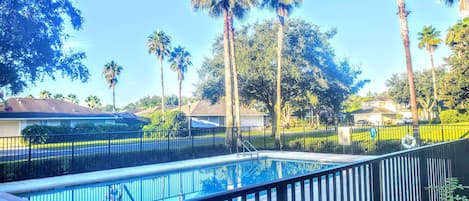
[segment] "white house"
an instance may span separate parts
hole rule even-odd
[[[182,110],[186,115],[191,117],[193,123],[192,124],[193,127],[204,127],[203,123],[213,125],[213,127],[225,127],[225,103],[220,103],[212,104],[209,102],[204,100],[195,102],[190,105],[186,105],[182,107]],[[240,107],[240,113],[241,127],[264,127],[264,118],[265,114],[248,108]]]
[[[101,112],[66,101],[51,99],[19,98],[11,98],[6,101],[7,105],[0,105],[0,137],[11,136],[20,136],[23,129],[30,125],[47,125],[54,126],[63,125],[72,126],[82,123],[107,124],[112,124],[116,122],[116,119],[122,119],[117,115],[110,113]]]
[[[392,100],[388,98],[384,97],[379,97],[374,100],[369,101],[361,103],[361,109],[352,113],[354,117],[354,121],[356,122],[360,120],[365,120],[372,124],[378,125],[391,124],[395,124],[398,119],[398,113],[403,117],[410,117],[411,115],[410,111],[406,108],[401,106],[402,105],[397,104]]]

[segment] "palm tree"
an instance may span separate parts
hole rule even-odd
[[[438,100],[436,84],[435,71],[434,61],[433,57],[433,53],[438,46],[442,41],[440,38],[440,32],[435,29],[434,27],[430,26],[424,26],[422,32],[418,32],[418,40],[420,41],[417,46],[421,49],[425,48],[429,54],[430,55],[430,59],[432,71],[433,90],[434,96],[434,100],[432,108],[435,106],[438,107]],[[439,117],[437,107],[436,110],[436,120],[439,121]]]
[[[273,124],[275,127],[274,131],[275,139],[275,146],[278,148],[282,148],[280,132],[281,103],[281,80],[282,58],[283,44],[285,21],[286,23],[286,18],[290,13],[290,12],[295,6],[299,6],[304,0],[263,0],[260,7],[264,8],[266,7],[276,11],[279,19],[278,29],[277,38],[278,36],[277,47],[277,69],[276,88],[275,113],[275,120]]]
[[[77,99],[77,95],[73,94],[68,94],[66,99],[70,102],[75,103],[73,104],[78,104],[79,102],[78,97]]]
[[[409,13],[405,8],[405,0],[397,0],[398,8],[398,13],[400,20],[400,29],[403,40],[405,50],[406,62],[407,73],[408,77],[410,97],[411,110],[412,114],[413,128],[413,133],[417,141],[417,144],[420,145],[420,139],[418,123],[418,112],[416,100],[416,96],[414,79],[413,74],[411,57],[410,48],[410,41],[409,36],[407,16]]]
[[[96,107],[101,105],[101,101],[98,97],[94,95],[90,95],[90,97],[89,95],[85,101],[86,102],[88,107],[91,109],[95,109]],[[114,109],[114,106],[113,107]]]
[[[57,93],[55,94],[54,94],[53,98],[59,100],[64,100],[64,98],[63,94]]]
[[[157,30],[152,34],[148,37],[147,45],[148,47],[148,53],[150,54],[154,54],[160,62],[160,66],[161,86],[161,91],[162,95],[161,99],[162,109],[162,120],[164,121],[165,104],[164,87],[163,65],[163,62],[164,58],[170,54],[170,37],[168,36],[162,31]]]
[[[230,145],[232,144],[232,135],[233,117],[232,94],[232,89],[231,66],[230,56],[229,41],[229,23],[228,12],[230,9],[230,4],[231,0],[191,0],[191,3],[194,10],[204,10],[208,12],[212,17],[216,17],[223,16],[224,20],[223,32],[224,52],[224,66],[225,100],[225,127],[227,127],[226,132],[226,143]]]
[[[170,66],[173,71],[177,72],[178,78],[178,102],[179,110],[181,111],[182,100],[181,91],[182,84],[182,80],[184,80],[184,75],[187,71],[188,66],[192,65],[190,53],[180,46],[178,46],[172,51],[170,56],[169,61],[172,65]]]
[[[39,97],[42,99],[47,99],[51,98],[52,94],[48,91],[47,90],[43,90],[42,92],[41,90]]]
[[[27,95],[26,98],[34,99],[33,98],[35,97],[31,94]]]
[[[113,102],[113,113],[117,112],[116,111],[115,102],[115,85],[116,85],[118,81],[117,78],[120,74],[123,69],[123,67],[118,64],[114,61],[110,61],[112,62],[109,62],[104,66],[102,74],[104,75],[106,83],[109,85],[109,88],[112,88]]]
[[[230,1],[230,7],[229,5],[228,15],[229,49],[232,69],[233,81],[233,89],[234,105],[235,127],[237,127],[237,139],[239,143],[241,139],[241,131],[240,106],[238,86],[238,81],[236,59],[235,41],[234,26],[233,24],[234,18],[242,19],[246,14],[249,10],[251,8],[257,5],[257,0],[239,0],[235,1]]]
[[[469,15],[469,0],[444,0],[445,2],[448,6],[452,6],[457,2],[459,1],[459,12],[462,17],[465,17]],[[442,0],[438,0],[439,3]]]

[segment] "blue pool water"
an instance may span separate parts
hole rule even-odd
[[[195,198],[215,193],[250,185],[263,183],[281,178],[287,178],[308,173],[338,165],[336,164],[326,164],[312,161],[279,160],[275,159],[259,159],[261,160],[245,161],[198,168],[141,177],[115,181],[85,185],[68,187],[47,191],[18,195],[31,201],[135,201],[172,200],[182,200]]]

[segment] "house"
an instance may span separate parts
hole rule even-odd
[[[107,124],[111,124],[115,123],[117,119],[124,119],[116,114],[96,111],[83,106],[66,101],[53,99],[18,98],[11,98],[6,101],[6,105],[4,104],[0,105],[0,137],[11,136],[20,136],[23,129],[28,126],[33,125],[48,125],[53,126],[64,125],[73,127],[74,125],[82,123]]]
[[[225,127],[225,103],[220,103],[212,104],[208,101],[202,100],[204,101],[198,101],[182,107],[182,111],[188,116],[190,116],[192,121],[191,126],[194,127]],[[265,114],[254,110],[243,107],[240,107],[240,113],[241,127],[264,127]]]
[[[406,108],[396,103],[392,100],[386,97],[377,97],[376,99],[369,101],[361,103],[361,109],[354,112],[352,114],[354,117],[354,123],[365,120],[371,124],[377,125],[392,124],[396,124],[398,120],[398,116],[406,117],[410,117],[411,115],[410,111]]]

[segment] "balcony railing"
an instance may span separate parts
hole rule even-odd
[[[442,187],[448,178],[456,177],[464,185],[469,185],[469,161],[466,156],[469,151],[469,138],[455,141],[441,143],[380,156],[373,159],[344,165],[319,171],[315,173],[253,186],[241,188],[196,199],[207,201],[238,200],[264,200],[268,201],[275,200],[280,201],[295,200],[348,200],[360,200],[406,201],[410,200],[423,201],[430,200],[434,201],[439,200],[441,191],[437,188],[427,188],[431,187]],[[458,191],[463,195],[467,195],[468,191]]]

